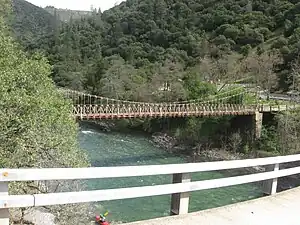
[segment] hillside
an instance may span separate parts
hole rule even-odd
[[[91,12],[89,11],[72,10],[66,9],[58,9],[52,6],[48,6],[44,8],[45,10],[54,16],[57,16],[59,19],[60,20],[64,22],[69,22],[71,18],[74,19],[79,19],[82,17],[91,15]]]
[[[11,24],[15,37],[25,46],[29,46],[37,42],[42,37],[47,36],[52,33],[55,26],[58,26],[57,22],[54,16],[49,13],[43,9],[23,0],[13,0],[12,2],[14,14],[11,18]]]
[[[36,47],[31,46],[31,50],[43,48],[47,53],[50,62],[54,65],[53,78],[58,85],[74,88],[112,97],[139,100],[185,99],[199,94],[192,93],[189,86],[210,80],[234,80],[250,74],[254,75],[263,69],[270,74],[271,81],[263,81],[263,89],[287,89],[290,85],[290,63],[296,59],[299,51],[300,19],[300,3],[294,0],[271,1],[267,0],[222,0],[218,1],[204,0],[129,0],[103,13],[94,11],[88,16],[65,23],[61,26],[60,31],[47,38],[41,38]],[[157,97],[155,90],[160,89],[162,84],[174,86],[171,93],[165,93]],[[271,56],[268,52],[272,49],[277,49],[283,62],[275,55]],[[253,68],[261,65],[261,59],[266,64],[264,68]],[[272,72],[274,68],[279,78],[278,82]],[[253,67],[246,71],[251,63]],[[193,91],[200,89],[193,86]],[[244,59],[249,56],[253,59]]]
[[[293,0],[287,1],[251,0],[253,1],[237,0],[216,1],[206,0],[185,0],[181,1],[175,0],[147,0],[143,1],[129,0],[128,1],[104,13],[101,19],[109,24],[109,33],[114,35],[109,35],[105,38],[109,44],[105,49],[104,54],[110,55],[110,49],[116,48],[121,40],[126,42],[127,46],[136,47],[138,42],[145,46],[149,44],[154,47],[166,49],[174,49],[183,50],[187,55],[193,59],[199,56],[203,53],[203,48],[201,44],[202,37],[207,37],[210,43],[217,45],[221,51],[236,51],[242,53],[247,53],[249,49],[268,42],[271,38],[274,46],[278,48],[287,47],[292,48],[296,41],[300,20],[300,4]],[[126,59],[129,57],[123,54],[128,51],[123,51],[119,48],[118,52]],[[291,52],[286,49],[282,49],[284,53]],[[146,58],[151,60],[151,56]]]

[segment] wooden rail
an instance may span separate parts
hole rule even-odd
[[[8,209],[18,207],[28,207],[78,203],[123,199],[152,196],[172,194],[171,209],[171,215],[188,213],[189,193],[195,191],[229,186],[260,181],[265,181],[263,187],[265,193],[270,194],[276,193],[277,183],[277,178],[300,173],[300,167],[279,170],[279,164],[290,162],[300,161],[300,154],[294,155],[275,157],[253,159],[226,161],[197,163],[162,165],[140,166],[107,167],[95,168],[64,168],[42,169],[0,169],[0,225],[9,225],[9,216]],[[8,183],[15,181],[33,181],[56,180],[91,179],[143,176],[159,175],[162,174],[173,174],[173,184],[112,189],[75,192],[23,195],[9,195],[8,190]],[[267,166],[266,171],[261,173],[217,179],[191,182],[191,173],[209,171],[252,167],[255,166]]]
[[[230,104],[205,104],[199,103],[177,104],[165,104],[167,103],[159,104],[149,104],[130,103],[126,104],[114,104],[92,105],[74,105],[73,109],[73,113],[77,118],[82,119],[102,119],[125,118],[133,118],[156,117],[176,117],[199,116],[213,116],[236,115],[253,115],[257,112],[276,112],[281,111],[292,110],[299,106],[293,105],[252,105]]]

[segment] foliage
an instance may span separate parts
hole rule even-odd
[[[267,128],[265,127],[262,128],[262,136],[260,141],[260,145],[259,148],[262,149],[267,152],[278,152],[278,147],[277,134],[275,125]]]
[[[300,144],[299,140],[300,136],[300,115],[299,110],[292,112],[280,113],[275,118],[277,123],[272,125],[268,127],[264,127],[262,134],[262,138],[260,142],[259,148],[264,150],[264,151],[282,155],[289,154],[298,153],[300,150]]]
[[[36,44],[38,40],[41,40],[50,35],[52,35],[53,29],[54,31],[55,26],[58,26],[58,22],[55,17],[48,13],[44,10],[26,1],[22,0],[12,0],[12,4],[14,13],[14,15],[10,15],[9,20],[12,27],[12,30],[15,38],[19,40],[26,49],[30,49],[38,47]]]
[[[194,117],[184,119],[183,123],[177,122],[176,127],[174,124],[171,131],[178,140],[186,144],[195,145],[195,143],[200,143],[205,144],[203,143],[215,144],[215,146],[220,147],[218,142],[224,131],[230,128],[230,120],[233,118],[229,116],[223,116],[225,117],[202,118],[192,118]]]
[[[227,146],[231,149],[230,150],[234,152],[238,152],[239,151],[242,144],[242,138],[240,133],[238,132],[234,132],[236,133],[232,133],[229,138],[229,146]]]
[[[276,88],[278,82],[278,78],[276,73],[276,69],[275,67],[279,65],[281,63],[281,59],[278,53],[273,51],[269,52],[265,51],[259,55],[255,54],[249,54],[245,60],[244,72],[250,76],[253,77],[256,82],[262,89],[263,90],[267,90],[268,94],[270,93],[272,89]]]
[[[291,0],[274,1],[258,0],[247,1],[241,0],[220,1],[216,2],[193,0],[148,0],[142,1],[129,0],[104,12],[93,10],[89,15],[76,20],[72,19],[67,23],[58,23],[60,13],[53,11],[51,16],[46,12],[42,15],[42,9],[35,8],[28,26],[22,21],[23,33],[29,28],[30,32],[39,38],[31,43],[23,43],[29,51],[43,50],[54,67],[52,75],[58,85],[82,90],[87,88],[98,94],[109,94],[101,91],[103,86],[107,88],[109,79],[104,79],[100,82],[102,77],[112,64],[104,64],[111,57],[120,56],[119,66],[126,65],[126,72],[135,74],[133,80],[138,82],[132,86],[132,90],[121,88],[120,97],[129,97],[133,99],[150,99],[155,100],[156,95],[142,91],[152,86],[151,79],[156,74],[154,69],[159,72],[166,69],[165,62],[170,62],[181,68],[179,79],[189,76],[188,72],[198,67],[196,82],[200,76],[202,81],[235,80],[244,77],[241,66],[242,55],[246,56],[250,54],[251,58],[260,60],[262,56],[257,56],[273,47],[281,52],[278,56],[283,58],[283,64],[276,68],[275,72],[279,76],[278,80],[272,80],[274,88],[287,88],[291,82],[286,71],[290,69],[290,64],[295,58],[299,51],[297,46],[299,29],[297,25],[299,21],[298,10],[299,4]],[[176,98],[190,98],[190,91],[183,91],[181,85],[177,81],[173,84],[176,91]],[[33,11],[33,7],[23,2],[21,11],[16,9],[16,18]],[[51,31],[46,36],[39,32],[46,28],[45,23],[51,26]],[[135,91],[136,86],[141,87],[137,96],[129,93]],[[163,80],[166,72],[162,72],[157,80]],[[166,97],[164,93],[159,99],[171,99],[175,96]],[[39,30],[31,30],[31,23]],[[20,23],[16,20],[13,27]],[[275,64],[281,60],[276,60]],[[167,70],[167,74],[172,72]]]
[[[0,84],[0,125],[0,168],[27,168],[58,167],[77,167],[88,166],[86,155],[80,150],[77,144],[77,126],[74,120],[70,115],[72,108],[71,103],[65,100],[58,92],[50,78],[51,68],[46,59],[38,54],[27,57],[25,53],[19,49],[19,47],[9,35],[9,31],[3,21],[2,12],[0,15]],[[26,183],[11,183],[10,188],[11,194],[17,194],[43,192],[47,190],[55,192],[57,186],[52,183],[46,187],[41,187],[35,182],[28,182]],[[0,0],[1,10],[9,11],[9,1],[4,0]],[[60,209],[65,217],[71,211],[65,213],[68,207]],[[68,186],[57,190],[65,190]],[[71,185],[71,183],[62,182],[67,185]]]
[[[299,92],[300,90],[300,66],[299,57],[292,63],[291,68],[291,77],[290,75],[289,80],[291,80],[291,87],[289,87],[293,90],[295,90]]]
[[[197,99],[206,98],[211,95],[215,95],[217,93],[216,86],[210,83],[206,82],[204,82],[202,77],[200,76],[203,74],[200,74],[196,71],[198,70],[193,69],[193,70],[188,71],[188,73],[184,80],[184,87],[187,92],[187,98],[190,99]]]
[[[300,150],[300,114],[298,109],[297,111],[289,113],[289,112],[285,114],[278,114],[277,118],[278,122],[278,139],[279,150],[280,154],[285,154],[298,153]]]

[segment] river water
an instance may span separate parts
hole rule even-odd
[[[81,147],[88,153],[92,166],[102,167],[103,166],[117,166],[140,165],[174,164],[187,162],[183,156],[174,156],[157,147],[152,143],[150,138],[142,134],[130,133],[126,134],[120,133],[106,133],[100,132],[90,126],[83,124],[80,130],[79,139]],[[156,196],[143,198],[109,201],[94,204],[96,210],[99,214],[109,210],[108,220],[112,221],[117,221],[128,222],[166,216],[168,216],[170,211],[170,196]],[[261,190],[255,185],[248,184],[229,187],[195,192],[191,193],[189,211],[192,212],[224,205],[247,200],[262,196]],[[146,186],[171,183],[172,175],[161,175],[159,176],[135,177],[125,178],[101,179],[89,180],[87,183],[90,190],[140,186]],[[191,179],[195,181],[225,177],[220,172],[204,172],[202,173],[194,173]]]

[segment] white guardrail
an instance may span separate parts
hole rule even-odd
[[[291,168],[280,170],[278,165],[281,163],[300,161],[300,154],[284,156],[241,160],[211,162],[180,164],[140,166],[77,168],[60,168],[38,169],[0,169],[0,225],[9,225],[9,208],[24,207],[47,206],[51,205],[79,203],[123,199],[172,194],[171,209],[171,215],[188,213],[189,192],[223,187],[260,181],[265,181],[263,186],[265,194],[275,194],[277,187],[277,178],[300,173],[300,167]],[[9,195],[8,190],[8,183],[15,181],[35,181],[58,180],[69,180],[110,178],[127,177],[160,175],[163,174],[173,174],[173,184],[113,189],[87,191],[24,195]],[[267,166],[266,172],[258,173],[247,175],[208,180],[191,182],[191,173],[200,172],[242,168],[251,167],[256,166]]]

